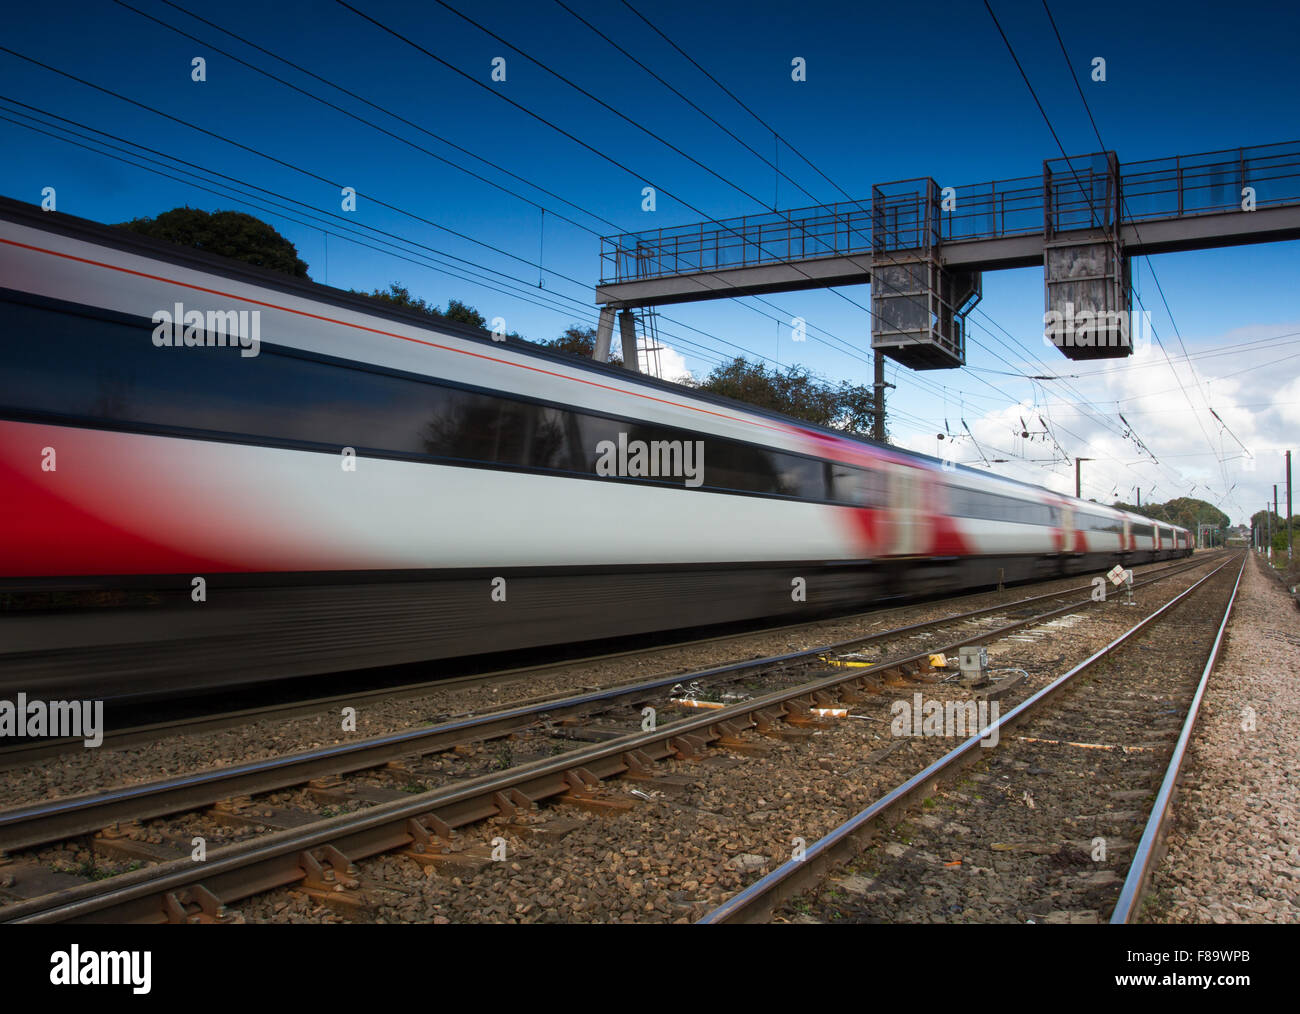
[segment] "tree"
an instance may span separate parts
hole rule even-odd
[[[557,338],[536,343],[542,347],[591,359],[594,354],[597,334],[596,329],[592,327],[582,327],[575,323],[571,325]],[[621,357],[616,350],[611,348],[610,363],[618,365],[622,363]]]
[[[750,363],[741,356],[728,363],[715,367],[705,379],[694,386],[701,390],[724,396],[812,423],[862,435],[869,435],[874,414],[874,394],[870,388],[843,382],[833,387],[801,366],[792,365],[782,370],[769,370],[765,363]]]
[[[1266,511],[1259,511],[1252,515],[1250,521],[1250,525],[1253,530],[1257,529],[1266,536],[1271,524],[1271,528],[1275,533],[1278,529],[1280,524],[1284,527],[1277,514],[1270,510]]]
[[[1257,512],[1251,516],[1250,523],[1252,531],[1257,530],[1262,544],[1267,543],[1271,522],[1272,544],[1275,559],[1280,554],[1285,559],[1287,544],[1287,519],[1270,510]],[[1291,517],[1291,526],[1294,540],[1300,533],[1300,514]]]
[[[441,314],[446,318],[467,324],[483,329],[487,319],[473,307],[454,299],[450,299],[446,310]]]
[[[358,290],[349,290],[353,293],[386,302],[398,307],[414,310],[435,317],[441,316],[437,307],[428,303],[421,298],[413,297],[407,288],[394,280],[387,290],[376,289],[369,293],[365,293]]]
[[[218,211],[213,213],[181,206],[151,218],[139,218],[119,224],[118,227],[146,236],[194,248],[300,278],[308,278],[308,264],[297,256],[296,247],[268,224],[250,215],[233,211]]]
[[[398,307],[415,311],[436,318],[452,320],[485,330],[486,317],[475,308],[454,298],[449,299],[446,312],[422,298],[413,296],[408,288],[395,281],[389,284],[388,290],[376,289],[369,293],[354,289],[350,291],[355,294],[382,301]],[[522,336],[515,331],[504,336],[506,340],[523,340]]]
[[[1230,526],[1230,518],[1217,508],[1205,501],[1193,498],[1176,498],[1161,504],[1145,504],[1140,507],[1118,501],[1113,504],[1115,508],[1144,516],[1162,522],[1179,526],[1195,532],[1199,524],[1205,524],[1216,528],[1225,529]]]

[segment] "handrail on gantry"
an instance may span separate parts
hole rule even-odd
[[[772,264],[869,254],[873,248],[871,199],[864,199],[604,237],[601,241],[601,285]],[[1134,162],[1120,166],[1121,225],[1241,210],[1245,188],[1252,188],[1255,209],[1300,204],[1300,140]],[[1044,231],[1045,183],[1043,174],[953,187],[954,206],[940,208],[940,240],[949,242],[997,239],[1040,234]]]

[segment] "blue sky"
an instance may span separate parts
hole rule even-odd
[[[131,6],[199,38],[192,41],[114,2],[26,5],[8,11],[4,46],[211,132],[212,137],[0,52],[0,95],[198,164],[305,204],[312,215],[340,216],[338,186],[353,185],[362,195],[350,219],[499,272],[491,286],[344,241],[334,223],[320,225],[159,176],[0,120],[0,193],[33,202],[54,185],[60,211],[110,223],[183,205],[246,210],[265,218],[296,243],[317,282],[368,289],[398,280],[436,304],[458,297],[530,337],[550,338],[572,323],[592,322],[600,236],[844,199],[840,191],[791,152],[791,145],[854,198],[868,198],[873,183],[930,175],[946,186],[1034,175],[1058,150],[982,2],[941,5],[635,0],[632,4],[781,134],[781,143],[618,2],[563,1],[788,173],[813,196],[800,192],[552,0],[474,4],[457,0],[451,5],[628,116],[637,129],[433,1],[355,0],[353,5],[466,73],[470,81],[334,2],[179,2],[182,7],[529,181],[526,185],[158,0],[129,0]],[[1300,243],[1157,256],[1151,260],[1181,336],[1180,344],[1146,262],[1135,263],[1135,283],[1169,354],[1127,369],[1071,363],[1041,344],[1042,272],[1036,268],[986,274],[964,370],[917,374],[890,365],[892,436],[908,447],[935,453],[934,433],[965,418],[977,439],[960,441],[958,461],[1006,458],[995,470],[1072,491],[1074,470],[1044,443],[1011,436],[1014,419],[1041,410],[1064,453],[1099,459],[1083,466],[1097,500],[1154,488],[1156,501],[1193,492],[1221,505],[1237,522],[1261,506],[1300,424],[1300,358],[1300,317],[1295,280]],[[1300,138],[1293,70],[1300,9],[1286,3],[1225,12],[1221,4],[1050,3],[1104,140],[1123,162]],[[831,291],[771,296],[771,306],[737,299],[665,308],[664,340],[697,377],[738,349],[785,364],[796,361],[833,380],[870,381],[868,314]],[[1068,152],[1091,153],[1098,145],[1040,0],[996,0],[992,5]],[[238,64],[223,49],[520,194],[523,201]],[[792,344],[787,321],[796,314],[840,341]],[[590,151],[503,100],[505,96],[596,148]],[[1070,382],[1029,382],[1021,374],[1072,373]],[[641,211],[641,188],[660,189],[654,213]],[[1125,436],[1117,407],[1158,462]],[[1106,58],[1106,82],[1087,76],[1093,56]],[[193,57],[207,59],[207,81],[191,81]],[[493,58],[506,58],[506,81],[489,81]],[[807,81],[790,80],[793,57],[807,60]],[[667,140],[709,168],[694,165],[651,135]],[[865,305],[866,286],[841,291]],[[1253,473],[1233,436],[1253,450]],[[308,170],[316,180],[256,153]]]

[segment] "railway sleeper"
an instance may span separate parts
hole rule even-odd
[[[237,828],[250,827],[257,829],[287,830],[318,822],[323,818],[319,814],[297,808],[270,807],[254,804],[250,806],[230,807],[224,800],[208,810],[206,814],[213,821]]]
[[[345,913],[360,914],[373,911],[379,902],[363,889],[357,875],[358,867],[334,845],[325,844],[299,853],[296,862],[305,875],[296,888],[317,902]]]
[[[790,741],[800,741],[813,736],[813,730],[808,728],[794,728],[785,724],[786,713],[782,711],[770,710],[761,710],[753,713],[752,717],[756,731],[763,736]]]
[[[402,790],[381,786],[360,784],[331,789],[308,788],[308,793],[317,803],[340,803],[361,802],[371,804],[376,804],[409,798],[410,794]]]
[[[583,822],[573,818],[564,817],[548,820],[544,823],[535,823],[529,824],[513,822],[503,825],[503,829],[518,837],[525,837],[552,844],[559,842],[573,831],[583,826]]]
[[[771,751],[768,746],[741,738],[743,733],[754,726],[752,721],[747,721],[721,721],[711,728],[718,736],[715,745],[733,752],[749,756],[768,756]]]
[[[601,791],[601,780],[586,768],[578,767],[565,772],[565,778],[570,790],[558,796],[557,802],[604,815],[623,812],[633,809],[636,805],[633,799]]]
[[[406,822],[406,829],[413,839],[407,851],[422,856],[441,854],[450,854],[453,850],[455,833],[449,825],[433,814],[426,814],[421,819],[411,818]]]
[[[536,802],[517,788],[512,787],[501,791],[495,792],[492,797],[492,803],[496,808],[500,817],[508,819],[513,818],[519,814],[536,808]]]
[[[411,859],[423,867],[471,875],[489,866],[493,860],[492,849],[482,845],[462,846],[451,826],[435,814],[430,813],[406,821],[406,830],[412,840],[406,848],[398,849],[395,854]]]
[[[782,706],[784,713],[782,717],[785,722],[794,727],[811,731],[831,727],[833,723],[826,721],[811,714],[816,694],[811,697],[803,697],[787,701]]]
[[[303,850],[298,856],[298,864],[307,876],[303,886],[314,888],[332,890],[341,884],[344,888],[358,886],[354,876],[359,872],[357,866],[335,846],[326,843],[313,849]]]
[[[707,751],[708,745],[708,739],[698,734],[684,734],[669,739],[669,745],[675,753],[677,759],[687,761],[699,761]]]
[[[163,836],[163,841],[158,843],[133,839],[124,832],[114,832],[110,829],[105,829],[94,836],[91,843],[94,853],[109,859],[163,863],[188,857],[190,853],[189,843],[170,836]]]
[[[82,875],[57,871],[42,863],[9,860],[0,862],[0,902],[19,902],[93,883],[92,879]]]
[[[195,884],[188,887],[168,893],[162,898],[162,907],[166,922],[170,924],[200,924],[229,923],[238,921],[217,896],[201,884]]]

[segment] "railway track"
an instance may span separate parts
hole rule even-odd
[[[657,760],[701,757],[712,743],[743,752],[756,748],[744,734],[752,730],[780,739],[813,735],[820,723],[809,709],[854,703],[884,684],[909,678],[924,686],[930,653],[1001,638],[1091,605],[1091,597],[1039,612],[1027,608],[1089,589],[1086,585],[798,652],[723,666],[690,675],[707,694],[742,680],[758,681],[738,700],[646,730],[637,728],[646,700],[662,701],[682,675],[528,706],[297,756],[0,813],[0,845],[11,851],[103,829],[106,825],[217,805],[206,818],[234,828],[279,829],[215,848],[197,863],[118,830],[97,844],[160,863],[100,882],[59,884],[56,890],[0,908],[0,921],[201,921],[222,919],[225,905],[276,886],[294,885],[320,899],[345,904],[360,859],[396,851],[426,866],[454,870],[481,864],[485,856],[458,839],[457,830],[483,820],[516,821],[523,830],[536,803],[546,798],[594,809],[625,810],[628,800],[609,798],[598,782],[618,775],[657,790],[675,784],[655,769]],[[417,759],[474,741],[533,730],[549,741],[557,723],[583,715],[577,746],[477,775],[452,772],[445,784],[425,792]],[[929,627],[954,626],[965,629],[949,644],[927,644],[924,651],[898,651],[873,663],[870,671],[827,666],[820,656],[839,655],[869,644],[896,646]],[[318,819],[311,812],[282,810],[250,796],[305,784],[316,797],[365,807],[357,812]],[[13,862],[0,870],[0,892],[28,891],[50,879]],[[341,774],[376,770],[405,787],[378,791],[340,785]],[[1205,559],[1165,569],[1142,587],[1205,565]],[[1032,613],[1006,624],[1007,611]]]
[[[815,631],[833,622],[882,621],[917,609],[918,602],[857,613],[771,627],[749,633],[728,633],[669,644],[636,648],[528,666],[351,691],[288,701],[190,715],[158,721],[141,721],[104,730],[103,752],[129,748],[186,734],[201,734],[267,720],[288,720],[350,706],[360,709],[376,704],[417,699],[432,692],[513,683],[615,660],[646,659],[653,665],[658,656],[710,645],[741,644],[754,634],[793,634],[806,630]],[[68,737],[0,744],[0,771],[43,762],[84,749],[81,738]],[[1013,610],[1054,595],[1086,593],[1091,586],[1084,584],[996,605],[986,611]],[[1183,560],[1161,565],[1149,564],[1135,569],[1135,576],[1143,578],[1168,572],[1178,572],[1189,564]],[[986,600],[992,593],[980,590],[943,601],[947,605]],[[515,703],[523,706],[561,699],[564,695],[536,695]],[[675,667],[683,676],[691,671],[686,667]],[[942,620],[955,618],[949,613]]]
[[[1132,922],[1140,915],[1143,893],[1160,855],[1170,807],[1204,691],[1219,654],[1246,558],[1228,560],[1103,648],[1000,718],[996,747],[981,750],[981,730],[809,846],[801,859],[783,864],[698,920],[706,924],[765,921],[776,915],[799,921],[929,921]]]

